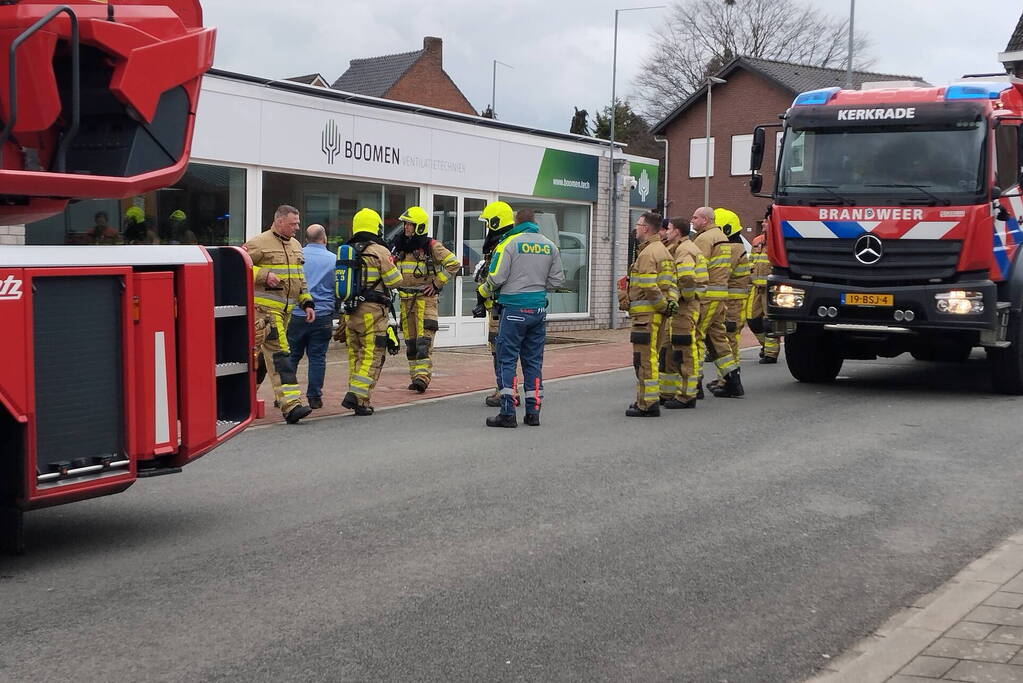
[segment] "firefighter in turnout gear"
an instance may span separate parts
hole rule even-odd
[[[760,343],[761,347],[759,364],[777,364],[780,348],[778,337],[767,336],[765,321],[767,278],[773,270],[766,252],[767,241],[765,236],[770,222],[765,219],[762,224],[763,231],[753,240],[750,256],[752,271],[752,287],[746,303],[748,325]]]
[[[276,210],[272,227],[246,242],[244,246],[253,264],[257,387],[269,373],[273,386],[276,403],[288,423],[294,424],[311,413],[311,409],[300,402],[300,392],[294,367],[291,361],[286,331],[292,308],[297,305],[304,309],[306,322],[315,321],[314,302],[307,289],[302,266],[304,259],[301,244],[293,237],[300,225],[299,211],[292,206],[282,205]]]
[[[637,219],[634,231],[637,244],[636,260],[630,266],[628,277],[619,282],[619,309],[628,312],[632,322],[630,340],[633,346],[633,362],[637,383],[637,401],[628,407],[625,414],[630,417],[656,417],[660,415],[659,340],[662,328],[678,309],[678,290],[675,259],[660,240],[659,231],[661,219],[657,214],[646,212]]]
[[[371,393],[376,384],[383,365],[388,344],[388,313],[393,310],[390,291],[402,283],[402,275],[395,265],[390,252],[380,235],[382,230],[382,219],[376,211],[364,207],[353,217],[352,236],[347,243],[355,248],[361,262],[361,280],[358,305],[345,316],[348,357],[349,387],[341,406],[350,409],[360,416],[372,415],[374,409],[370,406]]]
[[[403,222],[403,230],[394,240],[393,253],[403,280],[397,289],[400,302],[400,318],[402,333],[405,340],[411,380],[408,389],[423,393],[429,386],[432,374],[431,350],[438,327],[438,298],[443,286],[461,269],[458,259],[438,241],[429,237],[429,216],[423,208],[414,206],[407,209],[398,219]]]
[[[700,206],[693,214],[691,221],[697,233],[694,243],[708,260],[708,283],[704,299],[701,303],[701,311],[697,334],[699,349],[699,358],[714,362],[719,374],[725,379],[727,392],[740,396],[743,391],[738,371],[738,364],[733,354],[724,323],[728,298],[728,282],[733,268],[732,255],[732,245],[721,229],[716,226],[713,208]],[[702,385],[702,370],[699,381]],[[702,393],[698,386],[698,394]]]
[[[719,208],[715,210],[715,222],[731,243],[731,269],[728,281],[728,296],[724,323],[732,353],[738,368],[741,368],[740,355],[741,332],[745,324],[746,302],[750,288],[751,268],[742,239],[742,230],[741,221],[735,213],[727,209]],[[723,391],[724,383],[723,376],[708,385],[716,396],[727,397],[736,397]]]
[[[661,239],[675,260],[676,277],[679,294],[679,309],[662,327],[659,343],[661,357],[660,378],[660,402],[663,407],[669,409],[695,408],[699,369],[696,332],[700,311],[700,302],[708,281],[706,259],[688,236],[688,220],[678,217],[665,222],[661,231]]]

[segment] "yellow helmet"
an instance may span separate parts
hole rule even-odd
[[[353,234],[360,232],[369,232],[379,236],[382,228],[382,220],[379,214],[374,210],[367,208],[363,208],[354,215],[352,227]]]
[[[429,217],[426,211],[421,206],[412,206],[405,210],[399,218],[400,221],[414,224],[415,228],[414,233],[418,235],[427,235],[429,226]]]
[[[187,216],[183,210],[178,209],[170,214],[169,219],[175,221],[182,221],[186,220]]]
[[[131,206],[125,211],[124,220],[129,224],[145,223],[145,214],[144,210],[136,206]]]
[[[499,230],[514,225],[514,212],[508,204],[502,201],[488,203],[479,216],[479,220],[484,221],[487,225],[487,230]]]
[[[714,210],[715,224],[722,229],[726,236],[730,237],[737,234],[741,233],[743,229],[739,217],[733,211],[722,208],[718,208]]]

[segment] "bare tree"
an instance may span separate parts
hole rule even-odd
[[[702,85],[707,78],[739,55],[791,62],[821,67],[844,68],[847,60],[848,19],[830,16],[813,7],[807,0],[675,0],[667,23],[652,34],[652,50],[635,82],[645,115],[652,120],[660,119]],[[855,40],[854,68],[868,68],[874,61],[865,53],[870,41],[858,31]]]

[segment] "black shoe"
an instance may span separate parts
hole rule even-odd
[[[639,409],[635,403],[629,406],[626,412],[626,416],[631,417],[660,417],[660,405],[654,405],[647,409]]]
[[[710,388],[711,392],[717,397],[722,398],[739,398],[744,396],[744,389],[741,383],[738,370],[734,370],[725,376],[723,385],[716,387]]]
[[[517,420],[515,414],[505,414],[501,413],[494,417],[490,417],[486,418],[486,424],[488,427],[517,428]]]
[[[487,396],[485,400],[485,405],[488,407],[500,407],[500,399],[499,395],[492,394]]]
[[[341,405],[344,408],[353,410],[358,407],[358,400],[356,396],[351,392],[347,392],[343,398]]]
[[[778,358],[770,356],[762,356],[757,363],[762,364],[774,364],[778,363]]]
[[[663,407],[666,409],[690,409],[696,407],[696,399],[692,399],[688,401],[683,401],[673,398],[666,401]]]
[[[364,405],[357,405],[354,409],[354,414],[357,416],[369,416],[374,414],[374,409],[372,406]]]
[[[531,426],[540,426],[540,417],[538,413],[526,413],[524,417],[524,424]]]
[[[428,386],[425,380],[421,378],[415,378],[411,383],[408,388],[419,393],[423,393],[427,390]]]
[[[312,413],[312,409],[310,407],[303,405],[297,405],[288,412],[285,417],[287,424],[295,424]]]
[[[322,409],[323,405],[321,397],[317,397],[308,397],[308,404],[311,409]]]

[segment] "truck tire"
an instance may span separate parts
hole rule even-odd
[[[785,336],[785,358],[790,373],[796,380],[806,383],[829,383],[834,381],[842,367],[844,360],[832,337],[826,334],[802,329]]]
[[[987,354],[990,364],[992,384],[995,391],[1002,394],[1019,395],[1023,394],[1023,328],[1023,316],[1019,313],[1010,313],[1007,336],[1011,346],[1003,349],[987,348]]]

